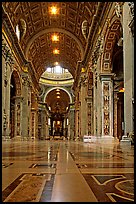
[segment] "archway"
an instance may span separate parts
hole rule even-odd
[[[122,33],[122,29],[121,24],[119,28],[118,27],[118,32],[116,32],[114,45],[112,51],[112,73],[114,73],[113,84],[113,96],[114,100],[113,107],[113,136],[119,139],[119,141],[124,133],[124,83],[123,64],[123,42]]]
[[[18,135],[20,136],[20,109],[21,109],[20,105],[20,101],[17,101],[19,96],[21,96],[21,88],[19,76],[16,70],[14,70],[11,76],[10,89],[10,138],[13,138]]]
[[[123,67],[123,49],[122,47],[118,47],[118,49],[115,48],[116,51],[115,52],[113,60],[113,71],[115,75],[113,85],[114,93],[113,91],[114,99],[113,113],[114,125],[114,129],[113,133],[114,137],[116,137],[120,140],[122,136],[124,133],[124,84]],[[117,47],[117,44],[116,45]]]
[[[46,96],[46,98],[45,100],[50,113],[50,124],[49,135],[52,136],[63,136],[67,137],[68,129],[68,115],[70,100],[70,98],[68,94],[65,90],[58,88],[54,88],[56,89],[52,89]]]

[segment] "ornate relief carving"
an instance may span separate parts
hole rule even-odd
[[[134,17],[134,2],[128,2],[129,8],[130,6],[130,12],[133,19]]]
[[[91,135],[91,121],[92,123],[91,118],[91,105],[92,107],[91,103],[88,103],[88,135]]]
[[[110,90],[109,84],[108,82],[104,82],[103,89],[103,103],[104,117],[104,124],[103,122],[104,128],[103,126],[104,130],[104,134],[106,135],[109,135],[110,133],[110,126],[109,111],[109,88]]]
[[[20,101],[17,105],[17,110],[16,108],[17,112],[16,111],[17,114],[17,135],[20,135]]]
[[[79,85],[82,86],[86,86],[88,82],[88,76],[86,76],[83,72],[80,77]]]
[[[6,87],[8,82],[7,75],[8,67],[7,66],[8,64],[11,65],[14,63],[12,54],[11,53],[11,52],[6,44],[6,42],[5,44],[3,38],[2,41],[2,54],[5,60],[6,64],[4,72],[4,86]]]
[[[92,56],[92,64],[96,64],[99,57],[103,52],[103,47],[104,39],[102,35],[100,35],[98,39],[94,50]]]
[[[97,88],[98,75],[98,73],[95,69],[94,76],[94,86]]]
[[[134,37],[134,2],[128,2],[128,4],[130,8],[130,12],[131,20],[128,26],[130,27],[133,37]]]
[[[4,108],[3,121],[3,127],[5,131],[7,127],[7,115],[5,110]]]
[[[104,48],[103,55],[103,59],[102,72],[111,72],[111,68],[112,56],[112,51],[115,41],[116,36],[118,32],[120,32],[119,30],[121,25],[120,22],[120,20],[115,20],[113,24],[110,27],[110,29],[107,35],[107,37]]]
[[[5,59],[6,63],[13,64],[13,58],[12,54],[10,50],[6,44],[6,42],[5,44],[3,38],[2,40],[2,54]]]
[[[119,17],[120,18],[122,13],[120,4],[118,3],[120,2],[115,2],[115,10],[117,17]]]
[[[32,84],[30,80],[29,76],[22,76],[22,84],[25,86],[27,86],[31,87],[32,85]]]
[[[93,92],[92,94],[93,84],[93,73],[89,71],[88,74],[88,96],[92,96]]]

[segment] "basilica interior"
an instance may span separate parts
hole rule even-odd
[[[2,2],[2,202],[134,202],[134,197],[134,2]]]

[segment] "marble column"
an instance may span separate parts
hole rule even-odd
[[[38,97],[36,94],[35,99],[35,111],[36,109],[35,114],[35,139],[38,139]]]
[[[75,120],[74,122],[75,115],[74,117],[75,111],[74,107],[72,104],[70,107],[69,117],[70,129],[70,137],[73,141],[74,137],[74,126],[75,122],[74,124]]]
[[[80,140],[83,140],[83,136],[86,135],[87,135],[87,103],[85,99],[86,99],[87,95],[87,83],[88,82],[85,81],[81,82],[81,92],[80,96],[81,102],[81,108],[80,106],[81,110],[80,108],[81,112],[80,116],[81,128],[81,133]]]
[[[97,96],[98,98],[97,83],[97,73],[98,72],[94,71],[94,75],[93,86],[93,117],[94,115],[93,119],[93,123],[92,126],[93,124],[94,136],[97,136],[98,127],[97,114],[98,114],[97,111],[98,107],[98,103]]]
[[[45,139],[49,139],[50,137],[49,136],[49,132],[50,122],[49,121],[50,119],[48,115],[46,115],[46,122],[45,135]]]
[[[36,110],[37,109],[33,108],[31,110],[31,119],[30,132],[30,138],[32,139],[36,139]]]
[[[113,136],[113,79],[112,81],[113,74],[108,73],[106,74],[100,74],[101,81],[102,87],[102,99],[101,97],[102,105],[102,136],[108,136],[112,138]]]
[[[41,103],[43,104],[39,104],[39,108],[38,111],[36,111],[35,122],[37,117],[36,116],[38,116],[38,120],[37,125],[35,123],[35,133],[38,128],[38,135],[36,132],[35,138],[38,139],[42,140],[49,139],[49,131],[51,124],[51,120],[47,114],[46,110],[46,106],[45,103]]]
[[[124,134],[127,135],[127,133],[133,131],[134,129],[134,117],[133,119],[134,111],[133,107],[134,97],[134,31],[134,3],[132,2],[125,2],[123,5],[123,48],[124,62],[123,60],[124,68],[124,89],[125,87],[124,96],[124,114],[125,130]]]
[[[10,81],[12,69],[13,59],[13,57],[10,50],[7,45],[6,42],[5,43],[3,39],[2,44],[2,139],[6,140],[9,139],[10,139]]]
[[[64,122],[63,126],[64,124],[64,135],[67,139],[68,135],[67,133],[69,132],[67,132],[68,130],[67,131],[68,126],[67,128],[68,124],[68,120],[69,120],[67,115],[65,115]],[[70,139],[70,138],[69,137],[69,139]]]
[[[30,126],[29,128],[30,118],[30,103],[29,88],[29,79],[27,75],[27,73],[23,73],[25,74],[22,77],[23,82],[22,83],[22,94],[23,98],[22,105],[22,128],[23,126],[22,131],[22,139],[24,140],[28,140],[29,138],[29,130]]]
[[[87,98],[86,96],[87,108],[87,114],[88,112],[87,119],[87,125],[88,123],[87,128],[87,135],[93,135],[93,115],[92,100],[92,96],[88,96]]]
[[[113,131],[113,135],[116,139],[117,137],[117,119],[118,115],[117,110],[117,105],[118,101],[117,92],[114,91],[114,118]]]
[[[46,110],[43,110],[42,113],[42,133],[41,131],[42,135],[43,139],[44,137],[44,140],[49,138],[48,124],[48,119],[46,115]]]
[[[79,138],[79,108],[76,107],[75,112],[75,139]]]
[[[22,135],[22,130],[23,128],[21,124],[22,112],[22,103],[23,97],[21,96],[16,96],[14,97],[15,103],[15,114],[14,129],[14,139],[17,140],[21,140],[22,136],[21,133]]]

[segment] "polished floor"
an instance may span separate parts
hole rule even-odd
[[[61,140],[29,141],[2,141],[2,201],[5,202],[134,202],[134,146],[130,144],[122,144],[117,140],[106,140],[98,139],[90,142],[72,141]]]

